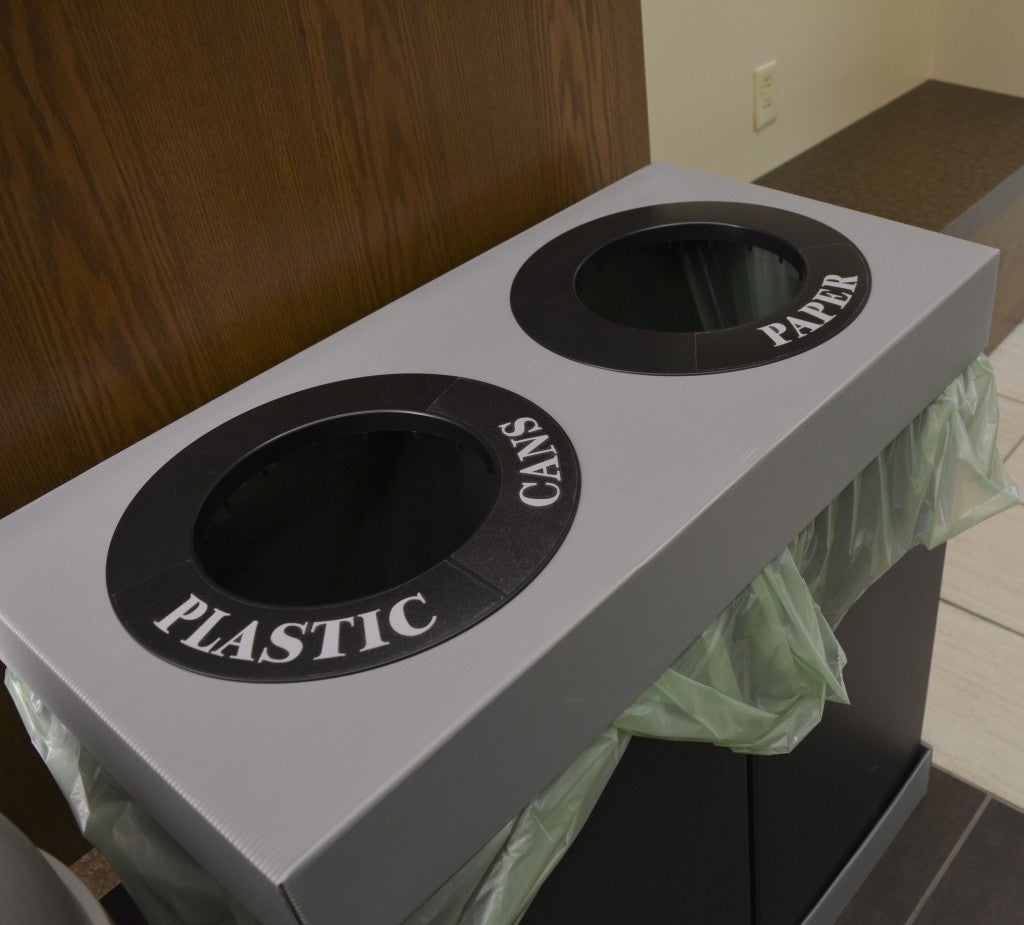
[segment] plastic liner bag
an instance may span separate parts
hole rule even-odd
[[[583,826],[625,751],[630,736],[612,726],[603,732],[557,777],[479,852],[405,921],[404,925],[453,925],[464,922],[485,923],[515,923],[525,911],[539,888],[568,849]]]
[[[1021,491],[1006,474],[996,448],[998,409],[993,372],[986,358],[978,358],[868,466],[729,604],[687,650],[600,736],[407,920],[407,925],[514,925],[581,829],[633,734],[687,741],[705,741],[760,755],[790,752],[820,720],[825,700],[848,702],[841,674],[846,659],[833,631],[857,597],[918,542],[932,548],[1016,503]],[[249,924],[254,921],[105,773],[22,683],[8,671],[6,683],[33,740],[72,807],[86,837],[106,855],[151,925],[176,922]]]
[[[737,750],[765,755],[789,752],[820,720],[825,699],[849,703],[841,674],[847,658],[802,577],[788,546],[747,586],[680,657],[614,722],[615,727],[632,734],[683,741],[711,742]]]
[[[819,721],[825,697],[848,703],[841,673],[846,658],[819,608],[811,598],[787,548],[761,572],[667,671],[496,837],[408,919],[403,925],[512,925],[521,917],[551,870],[569,848],[634,734],[671,739],[724,743],[765,754],[787,751]]]
[[[820,720],[824,699],[847,703],[841,672],[846,659],[833,632],[847,611],[866,590],[916,544],[934,548],[1018,502],[1021,490],[1006,473],[997,450],[998,405],[994,375],[988,360],[980,356],[909,425],[746,587],[672,666],[614,722],[617,727],[632,733],[668,739],[706,741],[759,755],[790,752]]]
[[[80,745],[77,740],[11,670],[6,671],[5,684],[34,745],[67,800],[85,838],[102,852],[119,876],[149,925],[259,925],[252,917],[113,780]]]
[[[616,754],[623,754],[631,734],[720,744],[741,752],[776,755],[793,749],[820,721],[826,699],[848,703],[842,677],[845,656],[833,632],[847,611],[868,588],[917,543],[933,548],[1019,502],[1021,491],[1007,474],[997,451],[998,406],[994,375],[987,358],[979,357],[958,377],[771,562],[654,683],[603,734],[616,733]],[[556,792],[567,775],[579,780],[593,745],[404,924],[407,925],[512,925],[521,917],[552,867],[552,854],[562,856],[585,819],[573,816],[571,832],[541,810],[545,795]],[[602,787],[612,771],[603,763],[594,785]],[[598,793],[579,802],[583,807],[596,805]],[[543,850],[545,865],[539,865],[530,852]],[[592,760],[606,762],[608,755],[598,752]],[[481,875],[484,858],[492,858]]]
[[[1020,490],[1005,471],[997,449],[998,409],[994,372],[986,357],[973,362],[788,545],[811,592],[831,626],[835,627],[859,596],[917,543],[933,549],[1014,504],[1020,499]]]

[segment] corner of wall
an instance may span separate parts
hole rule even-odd
[[[978,5],[958,0],[936,0],[937,7],[932,74],[936,79],[1000,93],[1024,97],[1024,57],[1021,47],[1024,36],[1024,5],[1017,0],[987,0],[983,14],[979,13]]]
[[[836,0],[828,5],[789,0],[766,4],[751,0],[726,0],[712,5],[693,0],[641,0],[652,159],[678,163],[745,180],[758,177],[929,78],[932,74],[937,0],[907,0],[897,5],[888,0]],[[773,58],[778,61],[779,114],[776,122],[755,133],[753,127],[753,68]]]

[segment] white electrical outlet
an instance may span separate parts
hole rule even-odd
[[[777,60],[771,60],[754,69],[754,127],[757,132],[777,119]]]

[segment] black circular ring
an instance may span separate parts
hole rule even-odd
[[[252,681],[295,681],[343,675],[373,668],[419,653],[459,634],[500,608],[542,570],[568,533],[579,497],[579,467],[573,447],[562,428],[538,406],[507,390],[474,380],[426,374],[394,374],[339,381],[291,394],[239,415],[203,435],[164,464],[137,493],[117,524],[108,550],[106,580],[114,611],[129,633],[149,651],[181,667],[215,677]],[[394,586],[358,598],[308,606],[268,604],[232,593],[208,575],[196,548],[197,524],[250,473],[264,464],[269,447],[287,447],[293,435],[351,418],[366,430],[404,428],[466,442],[493,467],[497,487],[494,502],[473,535],[442,560]]]
[[[542,346],[566,358],[600,367],[635,373],[677,375],[713,373],[770,364],[816,347],[848,326],[865,306],[870,288],[870,272],[862,252],[840,232],[805,215],[755,204],[724,202],[686,202],[646,206],[605,216],[579,226],[551,240],[532,255],[520,269],[513,282],[510,296],[513,313],[523,330]],[[715,330],[693,331],[646,330],[605,319],[587,307],[576,290],[579,270],[604,247],[639,234],[647,241],[670,242],[712,238],[766,248],[801,271],[799,290],[784,306],[752,322]]]

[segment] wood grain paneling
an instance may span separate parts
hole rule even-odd
[[[374,2],[190,2],[50,3],[8,1],[2,6],[0,38],[0,172],[0,289],[4,362],[0,368],[6,450],[0,458],[0,512],[7,512],[217,394],[647,161],[639,11],[636,3]]]
[[[124,0],[120,2],[0,0],[0,514],[7,513],[200,404],[501,240],[648,162],[639,0],[446,0],[394,3],[383,0]],[[24,773],[25,753],[4,731],[0,812],[11,810],[10,774]]]

